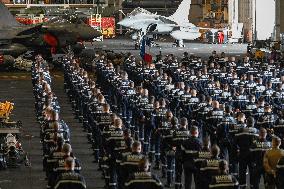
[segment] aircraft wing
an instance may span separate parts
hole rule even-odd
[[[154,15],[154,14],[150,12],[145,9],[138,7],[136,8],[131,12],[128,14],[126,15],[129,16],[135,16],[142,13],[148,15]]]
[[[25,25],[21,26],[17,26],[8,28],[4,28],[0,29],[0,40],[10,40],[20,38],[25,38],[25,36],[29,36],[33,34],[38,32],[40,30],[41,26],[42,25],[38,25],[28,26]]]
[[[20,23],[16,21],[14,17],[10,12],[6,6],[1,2],[0,3],[0,29],[5,28],[12,27],[16,27],[21,25]]]
[[[18,32],[14,30],[6,29],[0,29],[0,40],[3,41],[11,40],[16,36]]]
[[[178,26],[179,25],[175,22],[165,17],[161,16],[157,19],[161,19],[159,20],[165,24],[172,25],[174,28],[174,26]]]
[[[210,28],[200,27],[196,27],[199,29],[206,30],[210,30],[212,32],[216,32],[220,30],[223,31],[223,30],[227,30],[229,28]]]

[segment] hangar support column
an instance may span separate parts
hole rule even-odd
[[[275,41],[280,41],[281,39],[282,45],[282,50],[284,50],[284,4],[283,0],[275,0],[276,5],[276,9],[275,27]]]
[[[282,1],[281,0],[277,0],[275,1],[276,5],[275,8],[276,8],[275,12],[276,10],[275,26],[275,40],[278,41],[280,40],[280,27],[281,27],[280,23],[281,17],[280,19],[281,13],[280,15],[281,10],[280,12],[281,8],[281,4],[284,4],[280,2]]]
[[[253,36],[255,24],[254,22],[255,18],[255,12],[254,14],[255,8],[254,10],[255,5],[255,1],[253,0],[238,0],[238,20],[239,22],[244,24],[244,37],[246,42],[252,42],[253,40]]]

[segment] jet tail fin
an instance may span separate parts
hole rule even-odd
[[[179,24],[181,24],[187,22],[188,22],[188,18],[191,4],[191,0],[183,0],[174,14],[169,17],[169,19],[173,20],[174,21]]]
[[[4,4],[0,2],[0,28],[9,27],[19,26],[20,25],[16,20],[13,15],[12,15],[8,9]]]

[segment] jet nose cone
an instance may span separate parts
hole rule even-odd
[[[124,19],[120,21],[116,24],[123,26],[125,26],[126,28],[127,24],[127,20],[125,19]]]
[[[89,26],[85,26],[87,27],[81,27],[79,32],[80,36],[80,38],[79,36],[80,40],[87,41],[93,40],[93,39],[102,35],[101,32],[100,32]]]
[[[121,25],[122,25],[123,21],[122,19],[121,21],[120,21],[116,24]]]
[[[94,29],[93,29],[91,33],[92,37],[92,39],[98,37],[102,35],[102,33],[101,32]]]

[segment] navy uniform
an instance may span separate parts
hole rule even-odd
[[[235,118],[228,113],[226,113],[217,127],[216,133],[218,141],[217,143],[220,148],[221,152],[220,150],[221,157],[225,159],[229,162],[229,151],[232,144],[232,141],[230,137],[230,128],[231,128],[238,123],[237,122]]]
[[[92,133],[92,137],[93,147],[95,155],[95,161],[98,161],[99,157],[99,150],[100,138],[100,134],[99,125],[95,124],[98,123],[99,123],[101,120],[99,118],[102,113],[103,107],[106,104],[103,102],[100,102],[92,104],[92,111],[90,115],[91,121],[89,121],[90,125],[89,132]],[[100,121],[99,122],[95,122],[97,121],[95,120]]]
[[[228,174],[220,174],[212,177],[212,180],[209,186],[209,188],[220,189],[237,189],[239,188],[237,179],[232,175]]]
[[[248,116],[254,116],[254,114],[257,108],[255,101],[255,97],[252,95],[250,95],[249,98],[249,102],[247,103],[246,104],[244,109],[243,110],[247,117]]]
[[[110,135],[110,132],[115,131],[116,128],[115,128],[112,123],[111,125],[107,125],[102,132],[102,145],[103,153],[101,153],[102,159],[100,159],[99,164],[100,162],[99,166],[100,166],[102,170],[102,174],[105,180],[106,186],[108,186],[110,179],[110,166],[109,168],[110,161],[110,157],[106,150],[108,149],[108,142],[107,140]],[[131,154],[131,150],[127,151],[127,149],[125,149],[120,155],[124,154],[125,153],[130,152]],[[119,156],[120,160],[122,156]]]
[[[283,188],[284,188],[284,157],[282,157],[279,161],[276,167],[276,177],[277,183],[276,185],[278,189]]]
[[[81,175],[73,171],[67,171],[61,174],[60,174],[56,182],[54,189],[86,189],[86,185],[85,180]]]
[[[133,85],[133,82],[131,81],[129,81],[129,86],[127,86],[127,87],[123,85],[120,87],[120,91],[122,100],[121,102],[122,108],[122,118],[126,126],[129,127],[132,120],[132,113],[130,105],[130,100],[132,97],[136,92],[132,86],[131,88],[131,82]],[[128,81],[122,81],[122,84],[124,84]]]
[[[237,96],[235,96],[234,101],[234,108],[239,109],[244,109],[246,105],[248,102],[247,96],[244,92],[244,90],[245,89],[241,88],[240,87],[239,92]]]
[[[197,154],[197,152],[201,151],[202,147],[202,145],[198,138],[193,136],[192,136],[185,140],[184,142],[181,146],[183,162],[183,166],[185,179],[185,188],[187,189],[191,188],[192,180],[192,175],[194,175],[195,179],[194,177],[195,181],[197,179],[196,176],[197,171],[195,166],[194,159],[196,158]],[[181,184],[180,187],[181,189]]]
[[[219,86],[218,88],[216,87],[213,92],[213,97],[214,95],[213,99],[215,100],[219,100],[220,98],[221,97],[222,97],[223,90],[222,89],[221,90]]]
[[[240,130],[241,129],[246,127],[246,124],[238,121],[237,124],[233,124],[229,126],[230,145],[230,147],[228,151],[229,153],[229,158],[230,172],[237,176],[238,173],[238,155],[237,150],[238,152],[237,145],[235,140],[235,136]]]
[[[109,156],[110,156],[109,163],[109,172],[110,178],[109,187],[112,188],[117,188],[117,170],[116,159],[118,159],[121,151],[122,152],[126,148],[123,130],[118,128],[115,129],[109,132],[109,135],[106,140],[107,144],[105,147],[106,147],[106,151]]]
[[[143,154],[135,152],[131,152],[133,153],[124,153],[126,154],[122,156],[122,160],[120,161],[116,161],[120,164],[118,174],[119,172],[118,179],[119,184],[122,188],[124,185],[126,180],[134,173],[138,171],[139,171],[139,163],[144,156]]]
[[[194,160],[196,168],[198,172],[197,173],[197,177],[196,181],[195,186],[197,189],[204,189],[202,188],[204,183],[202,183],[202,176],[203,176],[200,170],[203,162],[206,160],[212,159],[211,158],[212,156],[210,151],[208,148],[207,150],[203,149],[202,151],[198,152],[196,158]]]
[[[202,93],[199,97],[200,98],[200,102],[193,107],[192,118],[197,120],[198,122],[202,122],[204,121],[200,119],[203,119],[205,117],[208,112],[209,111],[205,112],[202,111],[205,106],[207,106],[207,103],[205,101],[205,97]]]
[[[143,113],[141,114],[143,114],[142,119],[143,117],[144,131],[144,138],[143,149],[146,154],[150,153],[149,152],[149,150],[150,144],[151,134],[154,128],[153,129],[153,124],[151,122],[151,113],[152,113],[154,108],[152,103],[147,103],[149,104],[144,105],[141,109]]]
[[[254,90],[253,90],[255,94],[257,100],[265,90],[265,86],[262,84],[262,80],[260,79],[257,84],[254,88]]]
[[[284,137],[284,111],[282,110],[280,114],[273,127],[274,134],[281,138],[282,140]]]
[[[65,155],[60,158],[54,160],[56,160],[53,165],[52,170],[48,176],[48,183],[47,188],[55,188],[57,178],[61,175],[59,174],[61,174],[65,172],[65,169],[64,164],[66,159],[70,157]],[[74,157],[73,156],[75,164],[74,171],[74,172],[79,174],[81,170],[81,166],[79,160]]]
[[[128,189],[163,189],[163,187],[161,181],[154,175],[150,172],[135,172],[135,173],[131,175],[125,184],[125,188]]]
[[[206,133],[206,128],[203,127],[206,127],[206,117],[211,110],[213,110],[213,107],[212,106],[208,101],[210,97],[206,97],[208,98],[205,100],[207,100],[206,105],[202,103],[200,103],[200,106],[202,107],[198,107],[197,114],[197,121],[199,122],[202,135],[204,136],[208,133]]]
[[[144,130],[145,132],[144,126],[145,128],[144,120],[145,122],[145,118],[144,113],[148,110],[149,112],[149,107],[151,112],[151,107],[149,106],[149,102],[148,95],[142,95],[141,98],[140,98],[133,104],[134,108],[133,108],[135,113],[136,110],[136,117],[132,116],[137,119],[135,123],[134,121],[135,128],[136,126],[135,131],[137,140],[141,141],[143,143],[145,139],[144,134],[145,136]]]
[[[214,145],[217,141],[216,140],[216,132],[218,124],[220,123],[224,116],[224,111],[218,108],[213,108],[208,114],[206,118],[206,127],[205,132],[210,135],[212,145],[213,143]]]
[[[160,156],[162,171],[162,177],[165,177],[166,175],[167,165],[166,160],[167,162],[167,152],[169,151],[170,145],[170,141],[172,136],[171,133],[173,132],[173,128],[171,127],[171,123],[168,121],[164,122],[163,122],[161,127],[159,127],[157,131],[159,136],[160,136],[160,139],[157,140],[160,140],[160,147],[159,145],[161,156]],[[156,164],[157,166],[159,162],[156,159]]]
[[[267,141],[266,139],[262,139],[258,138],[253,143],[250,149],[251,155],[252,166],[253,166],[252,172],[253,178],[251,179],[252,183],[251,184],[253,189],[259,189],[259,185],[261,177],[262,175],[265,180],[265,171],[263,165],[263,158],[266,151],[271,148],[271,142]]]
[[[273,113],[269,112],[265,112],[264,114],[260,116],[257,122],[257,127],[259,128],[263,127],[262,128],[268,129],[266,130],[271,130],[273,127],[276,120],[276,116]]]
[[[213,176],[217,175],[219,171],[219,164],[222,160],[217,157],[212,157],[209,159],[204,160],[201,164],[200,171],[200,179],[199,181],[203,189],[208,189],[209,187],[210,182]]]
[[[173,133],[176,128],[176,125],[174,125],[170,124],[172,125],[168,128],[170,129],[165,130],[163,135],[162,137],[161,146],[162,156],[166,156],[162,159],[163,161],[161,162],[165,164],[166,165],[162,165],[162,178],[167,177],[167,186],[170,186],[172,182],[174,174],[174,162],[175,152],[172,146]]]
[[[273,88],[272,90],[272,83],[270,82],[268,82],[267,87],[263,92],[262,96],[265,98],[265,101],[270,102],[271,100],[271,98],[274,92],[275,92]]]
[[[245,127],[247,128],[242,128],[239,133],[235,134],[235,141],[238,147],[239,151],[239,176],[240,186],[243,188],[245,188],[246,184],[246,172],[248,166],[251,174],[252,166],[250,158],[250,147],[252,146],[253,142],[258,136],[258,130],[255,128],[249,127]],[[252,179],[252,174],[250,178]]]
[[[209,113],[207,112],[209,112],[214,108],[210,105],[212,104],[207,103],[209,102],[207,101],[206,105],[202,103],[202,108],[201,106],[198,110],[198,114],[197,118],[201,121],[205,122],[207,114]]]
[[[256,120],[257,119],[263,115],[265,113],[264,110],[265,106],[264,108],[264,104],[262,104],[258,105],[258,106],[255,110],[254,116]]]
[[[56,163],[59,159],[63,159],[63,158],[65,154],[62,152],[60,151],[62,150],[58,151],[57,150],[55,151],[54,152],[50,154],[45,156],[46,158],[46,164],[43,165],[45,165],[44,170],[46,171],[46,175],[48,178],[50,174],[51,174]]]
[[[166,115],[167,109],[164,107],[160,107],[156,112],[156,113],[154,117],[154,122],[155,128],[154,137],[153,135],[155,142],[155,167],[158,168],[160,163],[160,148],[161,136],[165,130],[169,129],[167,124],[166,121]]]
[[[195,118],[196,114],[195,116],[194,113],[193,113],[195,109],[198,105],[199,103],[199,99],[196,95],[195,93],[194,95],[190,95],[192,96],[184,102],[184,106],[181,111],[181,116],[187,117],[189,119]]]
[[[185,116],[191,116],[192,114],[192,106],[197,103],[199,99],[195,96],[194,98],[189,92],[189,89],[185,89],[184,95],[183,93],[180,98],[180,102],[177,108],[175,109],[177,110],[175,114],[176,116],[177,114],[178,112],[178,115]],[[192,96],[192,100],[191,98]]]
[[[111,113],[107,112],[105,112],[98,114],[96,117],[95,126],[96,124],[96,129],[93,130],[92,133],[93,136],[96,142],[95,141],[94,148],[95,161],[99,161],[99,160],[102,156],[103,151],[102,146],[103,146],[102,143],[103,141],[102,134],[105,127],[111,125]]]
[[[257,84],[256,83],[253,79],[253,77],[254,76],[250,75],[250,79],[248,81],[245,86],[246,91],[248,94],[252,94],[254,88]]]
[[[189,137],[189,131],[185,128],[179,128],[173,132],[172,141],[172,146],[176,148],[175,151],[175,187],[178,188],[181,186],[182,167],[182,151],[181,146],[185,140],[187,140]],[[169,167],[168,169],[170,170]]]
[[[273,95],[273,105],[276,110],[281,111],[282,107],[282,103],[284,98],[283,99],[284,95],[284,91],[282,87],[283,86],[282,84],[278,84],[275,92]]]

